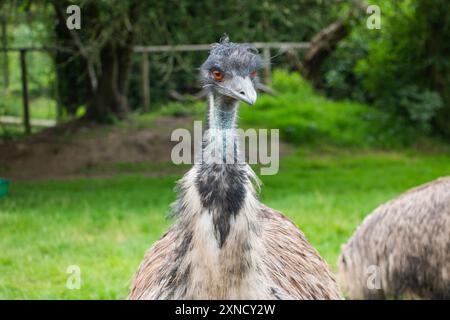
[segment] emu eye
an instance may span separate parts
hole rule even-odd
[[[250,77],[254,78],[257,74],[257,73],[258,72],[254,71],[250,73]]]
[[[213,70],[215,71],[212,71],[212,74],[215,80],[219,81],[223,79],[223,75],[224,76],[222,72],[217,70]]]

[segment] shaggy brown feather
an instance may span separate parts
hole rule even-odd
[[[273,281],[278,287],[273,288],[273,299],[341,299],[340,291],[326,263],[308,241],[304,235],[293,222],[277,211],[262,205],[258,215],[258,222],[262,227],[261,235],[267,254],[263,260],[263,267],[270,275]],[[168,277],[168,266],[176,264],[176,243],[180,242],[177,230],[180,226],[176,224],[165,233],[161,239],[154,244],[146,254],[133,281],[129,299],[144,299],[151,288],[160,286],[162,281]],[[285,297],[288,292],[289,297]]]
[[[264,206],[260,212],[260,217],[263,228],[262,236],[267,249],[268,254],[265,258],[264,261],[275,283],[289,293],[296,299],[340,299],[340,292],[336,283],[326,263],[294,223],[279,212]]]
[[[450,299],[450,177],[445,177],[412,189],[375,209],[362,223],[348,242],[343,247],[339,260],[339,278],[342,287],[349,297],[353,299],[417,298],[434,299]]]

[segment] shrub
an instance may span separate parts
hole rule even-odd
[[[364,19],[357,24],[347,39],[343,41],[324,66],[324,88],[329,96],[338,99],[349,98],[371,103],[382,109],[389,111],[396,119],[401,119],[414,126],[425,135],[432,133],[442,133],[450,137],[450,75],[450,66],[448,55],[450,48],[450,5],[448,1],[440,0],[431,7],[426,0],[413,0],[389,1],[385,0],[375,3],[381,7],[382,21],[381,30],[367,30]]]

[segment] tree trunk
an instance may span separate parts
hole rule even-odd
[[[313,83],[315,87],[318,87],[320,83],[320,72],[322,64],[335,48],[339,41],[341,41],[348,33],[347,26],[341,21],[336,21],[331,24],[319,32],[312,38],[310,46],[305,55],[302,63],[295,52],[291,50],[287,52],[287,57],[293,69],[300,72],[305,78]]]
[[[8,51],[5,50],[3,53],[3,82],[5,90],[8,90],[9,86],[9,66]],[[6,17],[1,17],[1,31],[2,47],[6,49],[8,45],[7,40],[7,21]]]
[[[78,50],[74,42],[69,30],[65,24],[65,18],[63,9],[65,5],[69,6],[67,2],[59,2],[54,4],[59,23],[55,24],[54,30],[57,48],[62,48],[65,50],[58,50],[54,52],[53,58],[55,66],[57,79],[58,104],[70,115],[75,115],[79,106],[86,104],[88,97],[92,91],[86,71],[87,70],[86,59],[76,53]]]
[[[131,59],[131,55],[122,54],[125,49],[110,43],[103,47],[100,54],[101,68],[101,72],[98,78],[98,85],[92,97],[88,103],[88,110],[86,116],[88,119],[101,122],[106,122],[110,121],[112,117],[116,116],[122,119],[129,111],[127,95],[127,89],[129,66]]]
[[[365,13],[367,6],[366,0],[353,0],[352,5],[349,10],[346,17],[342,20],[335,21],[317,33],[312,39],[309,49],[306,51],[303,62],[300,62],[295,52],[291,51],[287,51],[287,57],[290,61],[293,69],[299,71],[306,79],[311,81],[315,87],[319,86],[321,77],[320,72],[322,64],[330,55],[336,47],[338,43],[346,37],[349,33],[348,22],[355,17]]]
[[[89,34],[82,33],[90,26],[85,26],[78,30],[67,30],[66,25],[65,2],[60,0],[52,0],[59,22],[56,33],[64,40],[61,44],[64,48],[71,48],[74,52],[65,53],[66,62],[72,66],[78,59],[78,68],[70,68],[72,73],[78,78],[82,75],[84,83],[89,89],[81,96],[87,107],[85,118],[97,122],[110,122],[114,117],[123,118],[129,111],[127,95],[128,89],[128,82],[131,65],[134,41],[134,30],[128,25],[121,26],[126,32],[118,39],[113,36],[94,52],[87,44],[82,41],[98,36],[95,30]],[[100,13],[96,2],[87,2],[83,8],[83,20],[86,24],[98,22]],[[140,2],[131,1],[127,13],[129,21],[135,22],[140,12],[139,7]],[[67,72],[63,72],[64,64],[59,63],[61,69],[58,73],[58,82],[61,82],[63,87],[73,82]],[[73,99],[78,102],[81,98]],[[62,54],[58,52],[57,57]],[[81,67],[79,61],[83,62]]]
[[[336,21],[315,35],[312,40],[310,48],[307,51],[304,58],[303,67],[303,74],[305,78],[312,81],[313,83],[318,84],[320,80],[320,71],[322,64],[333,51],[338,43],[340,41],[348,35],[348,30],[345,24],[341,21]]]

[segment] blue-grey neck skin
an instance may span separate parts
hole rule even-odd
[[[233,164],[240,161],[238,146],[238,141],[235,130],[236,128],[236,121],[239,102],[235,100],[212,91],[208,94],[208,108],[206,129],[203,139],[202,162],[205,163],[219,162],[223,164]]]
[[[209,213],[213,215],[213,223],[219,246],[222,247],[226,240],[231,228],[231,218],[239,213],[243,205],[246,195],[246,185],[250,182],[248,175],[246,164],[239,161],[237,142],[236,136],[233,132],[235,128],[238,103],[237,101],[210,93],[208,100],[209,105],[207,130],[203,141],[203,158],[199,165],[197,170],[196,185],[203,206],[208,209]],[[232,152],[230,164],[230,157],[219,159],[213,159],[212,153],[217,151],[222,155]],[[221,139],[223,143],[218,143]]]
[[[208,102],[208,129],[214,129],[225,130],[234,129],[236,126],[236,118],[238,106],[238,102],[236,100],[225,97],[218,94],[209,93],[213,95],[213,99]]]

